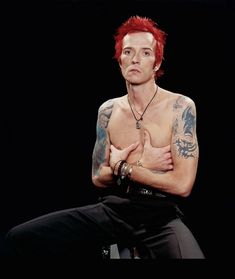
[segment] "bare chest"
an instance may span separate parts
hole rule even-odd
[[[164,146],[170,144],[172,133],[172,116],[168,113],[166,111],[164,115],[162,111],[145,113],[147,114],[143,116],[143,121],[139,121],[140,127],[141,128],[137,129],[136,124],[136,120],[129,111],[116,110],[113,114],[110,121],[108,130],[111,143],[118,148],[122,149],[137,141],[140,143],[137,149],[131,154],[130,159],[133,162],[138,160],[142,152],[144,144],[144,131],[146,130],[150,133],[151,139],[151,145],[155,147],[159,147]]]

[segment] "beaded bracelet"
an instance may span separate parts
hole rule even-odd
[[[121,179],[125,179],[126,177],[130,177],[132,172],[132,165],[126,162],[122,165],[121,170]]]
[[[123,160],[118,160],[115,164],[113,168],[113,175],[115,175],[115,169],[118,163],[122,161]]]
[[[121,163],[119,164],[118,171],[117,175],[120,176],[121,176],[121,170],[124,163],[125,165],[126,161],[125,160],[121,160]]]
[[[121,163],[119,165],[117,174],[118,178],[117,180],[117,184],[120,186],[122,182],[120,181],[122,180],[121,177],[121,170],[124,163],[125,165],[126,161],[125,160],[121,160]]]

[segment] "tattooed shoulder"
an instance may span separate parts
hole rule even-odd
[[[98,114],[98,125],[103,128],[107,128],[110,118],[112,113],[115,100],[116,99],[110,99],[102,104],[99,109]]]
[[[194,101],[188,97],[181,96],[178,97],[173,106],[173,109],[176,113],[173,125],[173,131],[174,143],[178,151],[179,156],[182,156],[186,158],[192,157],[196,157],[198,152],[198,147],[196,133],[196,109]]]
[[[182,95],[179,94],[177,98],[175,100],[173,104],[173,111],[177,112],[178,111],[182,110],[186,106],[190,105],[195,106],[194,101],[190,98],[186,96]]]

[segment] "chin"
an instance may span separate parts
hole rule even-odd
[[[138,79],[131,78],[127,79],[129,78],[126,79],[130,84],[135,85],[139,85],[143,83]]]

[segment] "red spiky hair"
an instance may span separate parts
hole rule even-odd
[[[115,43],[115,53],[114,58],[118,60],[118,62],[120,61],[120,57],[122,52],[122,44],[124,36],[129,33],[140,32],[149,32],[153,35],[157,42],[155,51],[156,61],[161,63],[163,59],[164,47],[166,39],[166,33],[158,28],[158,24],[151,19],[146,17],[134,16],[132,16],[124,22],[117,30],[116,34],[114,35]],[[163,72],[164,71],[160,70],[159,69],[156,73],[156,77],[162,76]]]

